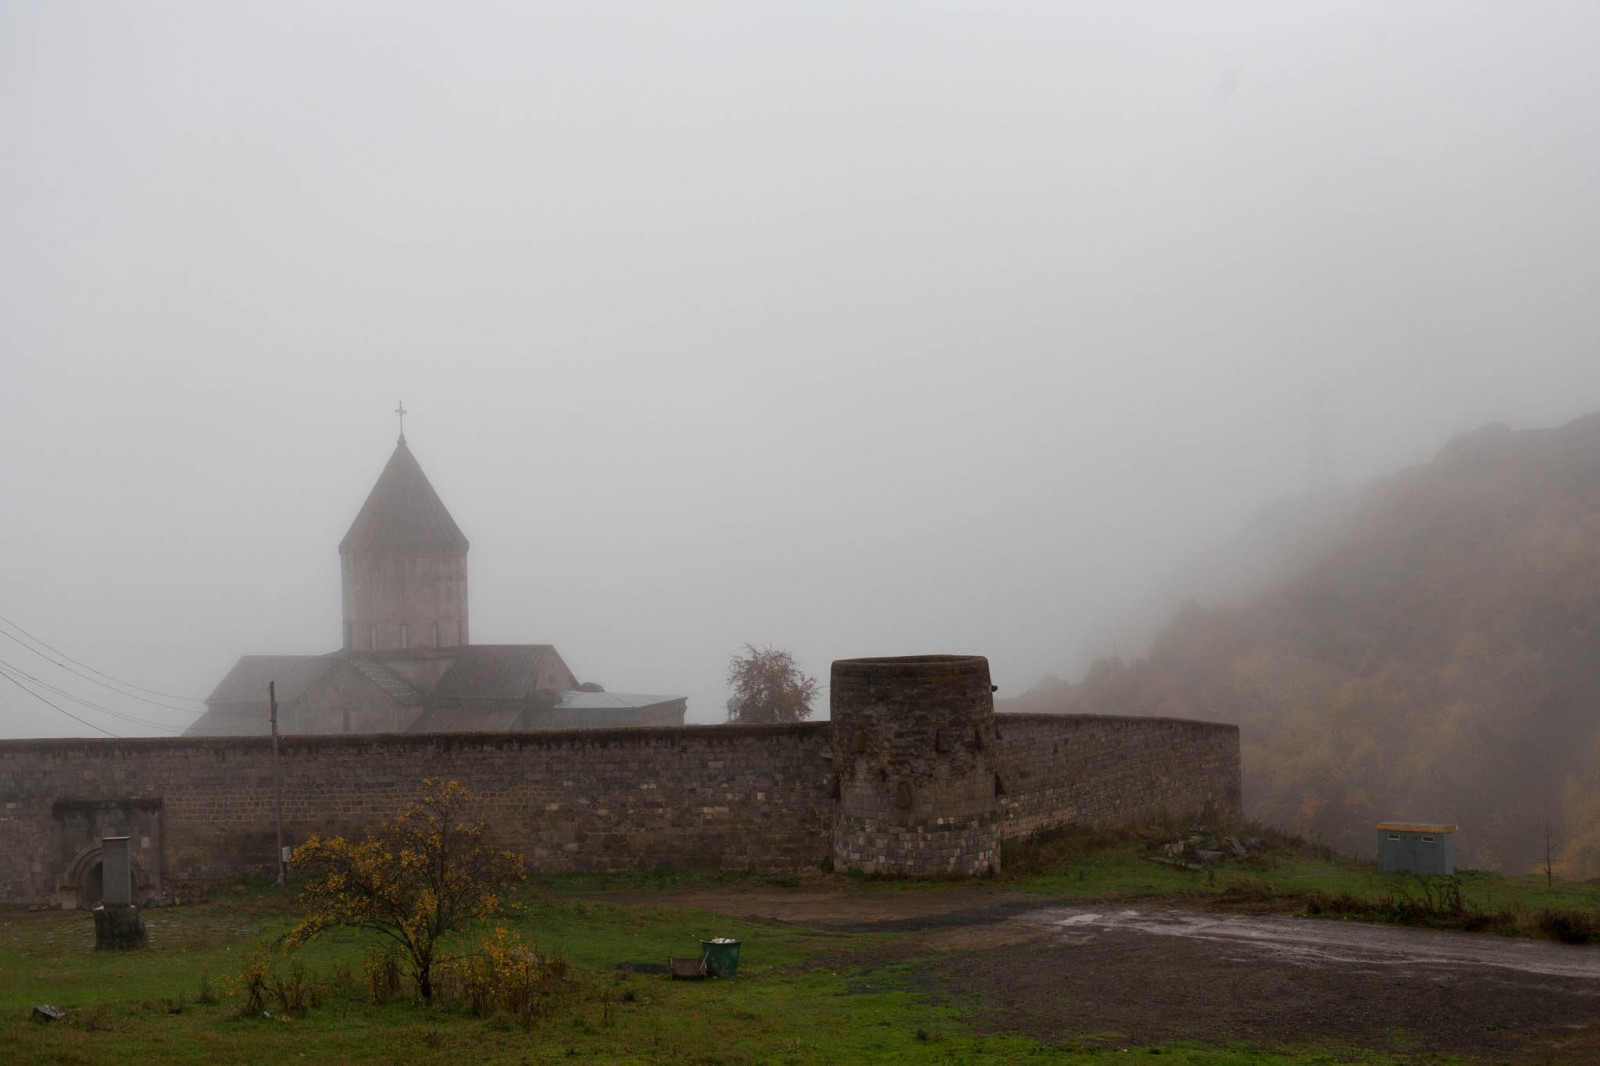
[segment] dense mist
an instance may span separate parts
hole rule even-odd
[[[1455,434],[1495,419],[1519,428],[1560,424],[1600,405],[1600,305],[1591,296],[1600,261],[1599,10],[1590,4],[881,4],[155,3],[132,5],[6,4],[0,25],[0,737],[175,733],[239,654],[329,652],[341,644],[338,544],[393,447],[402,398],[409,445],[468,539],[473,641],[554,643],[577,675],[615,690],[688,695],[691,722],[723,719],[728,658],[748,643],[785,649],[823,682],[835,657],[942,652],[988,654],[1003,696],[1115,652],[1128,657],[1186,595],[1226,598],[1206,560],[1283,501],[1423,462]],[[96,687],[104,674],[162,694],[154,705]]]
[[[1516,431],[1495,423],[1454,439],[1431,461],[1308,508],[1318,536],[1281,521],[1283,570],[1255,596],[1229,603],[1189,601],[1173,614],[1142,659],[1100,659],[1076,685],[1052,678],[1008,704],[1006,709],[1210,719],[1238,725],[1245,810],[1254,818],[1372,857],[1374,824],[1395,820],[1457,825],[1454,858],[1461,866],[1528,872],[1549,863],[1566,876],[1587,879],[1600,872],[1600,724],[1593,711],[1600,678],[1594,635],[1600,623],[1600,418],[1597,412],[1558,428]]]

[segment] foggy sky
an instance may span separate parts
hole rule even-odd
[[[400,398],[411,448],[469,539],[473,641],[554,643],[578,676],[615,690],[689,695],[691,721],[722,719],[726,659],[745,642],[786,648],[823,681],[834,657],[941,652],[988,654],[1003,696],[1110,651],[1175,588],[1173,575],[1266,504],[1305,491],[1313,394],[1326,396],[1336,477],[1346,486],[1429,458],[1451,435],[1497,419],[1518,428],[1559,423],[1600,406],[1598,7],[1592,4],[282,3],[12,3],[0,21],[0,614],[99,671],[165,692],[204,697],[240,654],[329,652],[341,642],[338,543],[393,448]],[[0,680],[0,737],[90,733]],[[0,640],[0,662],[178,730],[192,716],[115,699]],[[119,734],[160,732],[63,704]]]

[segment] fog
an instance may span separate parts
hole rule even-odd
[[[160,692],[203,698],[240,654],[329,652],[341,643],[338,543],[393,448],[402,398],[408,443],[470,541],[472,640],[554,643],[579,677],[622,691],[688,695],[691,721],[722,719],[727,658],[747,642],[787,648],[819,678],[836,657],[942,652],[988,654],[1003,696],[1129,645],[1181,590],[1185,566],[1272,503],[1306,492],[1319,402],[1335,479],[1346,486],[1428,458],[1452,435],[1495,419],[1520,427],[1557,424],[1600,405],[1600,239],[1600,6],[1575,4],[1307,4],[153,3],[3,5],[0,26],[0,616],[96,671]],[[116,697],[29,653],[6,632],[0,662],[144,723],[46,695],[100,730],[170,735],[194,715]],[[0,737],[94,735],[0,677]]]

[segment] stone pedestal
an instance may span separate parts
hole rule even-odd
[[[146,934],[142,919],[136,907],[131,905],[107,903],[95,908],[96,950],[128,950],[145,946]]]

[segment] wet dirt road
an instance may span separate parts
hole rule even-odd
[[[1307,967],[1349,967],[1377,974],[1407,973],[1421,976],[1434,969],[1501,970],[1573,979],[1592,996],[1600,997],[1600,950],[1550,942],[1444,932],[1343,921],[1274,916],[1222,915],[1167,909],[1158,910],[1058,907],[1034,912],[1027,917],[1070,944],[1118,930],[1154,937],[1182,938],[1207,943],[1242,960],[1264,958]]]
[[[967,888],[903,893],[866,892],[825,881],[792,888],[746,888],[689,893],[672,902],[715,912],[845,931],[897,932],[904,936],[834,961],[869,977],[878,965],[920,957],[914,978],[932,998],[956,1006],[982,1031],[1025,1033],[1048,1043],[1072,1047],[1118,1048],[1192,1040],[1214,1045],[1272,1048],[1330,1044],[1382,1051],[1396,1062],[1428,1062],[1441,1053],[1473,1062],[1600,1064],[1600,947],[1572,947],[1549,942],[1176,906],[1152,900],[1122,905],[1044,899],[1010,892]]]
[[[1441,1054],[1482,1062],[1600,1063],[1600,949],[1547,942],[1292,917],[1205,913],[1178,909],[1053,906],[1012,916],[1005,924],[1030,926],[1041,935],[1000,947],[954,953],[929,962],[923,972],[929,993],[966,1005],[975,1024],[996,1032],[1024,1032],[1051,1043],[1114,1047],[1188,1040],[1269,1048],[1331,1044],[1383,1051],[1402,1061],[1424,1061]]]

